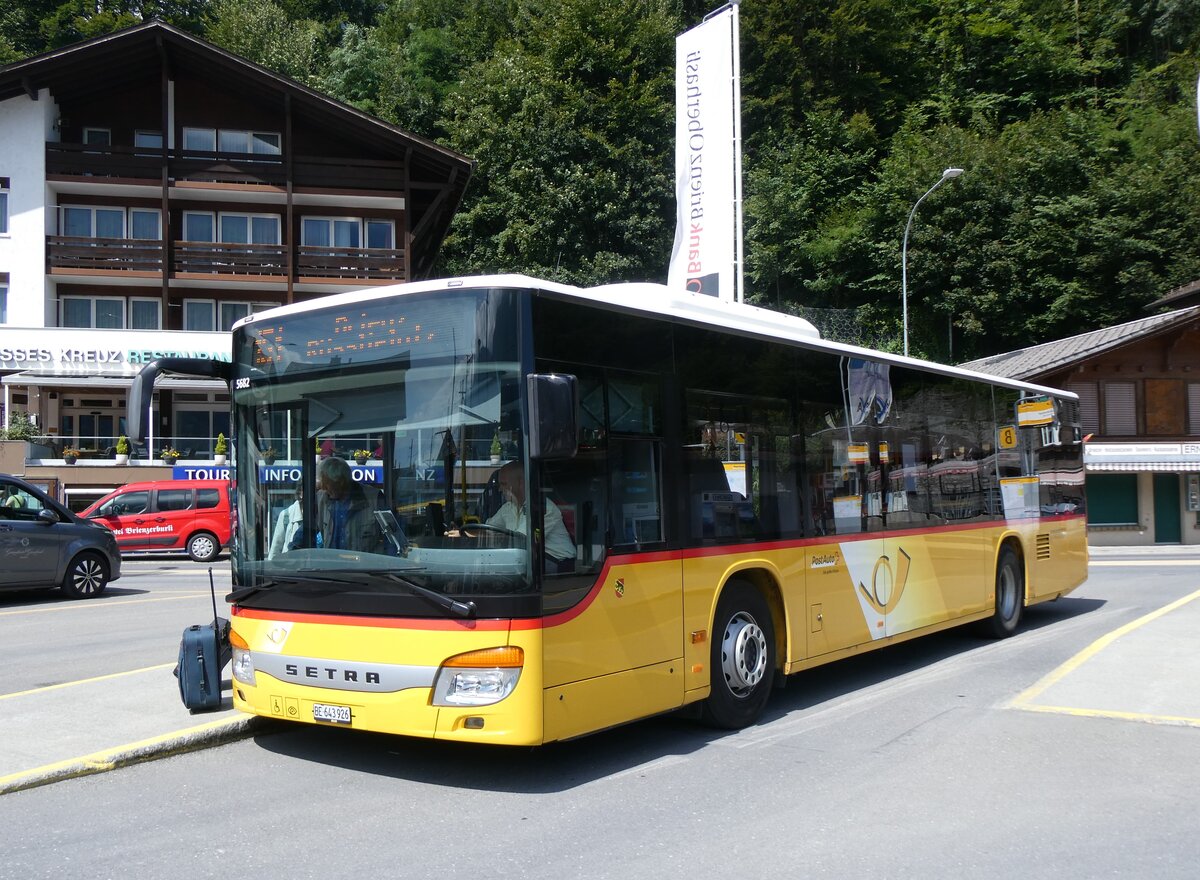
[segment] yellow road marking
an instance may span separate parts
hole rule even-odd
[[[0,694],[0,700],[8,699],[102,681],[153,671],[174,667],[174,663],[165,663],[132,670],[66,682],[5,694]]]
[[[139,604],[166,601],[175,601],[186,598],[193,598],[199,595],[208,595],[208,591],[196,590],[165,597],[119,600],[98,602],[94,600],[88,601],[78,601],[65,604],[35,608],[0,611],[0,617],[49,612],[67,611],[88,608],[105,608],[130,604]]]
[[[1182,716],[1159,715],[1143,713],[1097,710],[1031,704],[1013,707],[1027,711],[1068,715],[1080,717],[1094,717],[1136,721],[1144,723],[1196,727],[1200,728],[1200,718],[1193,718]]]
[[[1082,717],[1102,717],[1141,721],[1147,723],[1178,724],[1200,727],[1200,718],[1190,718],[1183,716],[1167,716],[1144,713],[1121,712],[1032,704],[1033,699],[1050,688],[1121,637],[1193,601],[1200,598],[1200,589],[1126,624],[1098,639],[1013,699],[1009,707],[1031,711],[1074,715]]]
[[[226,728],[246,727],[254,718],[239,713],[232,717],[226,717],[187,728],[7,775],[0,777],[0,795],[55,781],[103,772],[124,766],[181,753],[212,742],[211,736],[196,742],[195,736],[207,733],[218,733]]]

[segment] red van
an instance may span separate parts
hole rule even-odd
[[[131,483],[117,489],[89,506],[82,515],[105,525],[112,530],[122,553],[148,552],[186,552],[194,561],[205,562],[215,559],[231,540],[231,484],[217,479]]]

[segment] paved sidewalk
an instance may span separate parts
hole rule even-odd
[[[233,709],[227,679],[221,709],[192,714],[181,704],[173,662],[109,676],[0,696],[0,716],[3,720],[4,746],[0,751],[0,795],[72,777],[87,775],[241,738],[271,724]]]

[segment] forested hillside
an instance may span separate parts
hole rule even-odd
[[[1194,101],[1200,33],[1200,0],[743,0],[741,7],[748,295],[773,308],[855,309],[864,342],[899,347],[901,237],[910,208],[949,165],[967,170],[923,202],[911,228],[908,265],[913,351],[936,359],[959,361],[1138,317],[1147,302],[1200,275],[1200,184],[1194,170],[1200,145]],[[714,7],[694,0],[102,0],[9,0],[0,13],[0,61],[11,61],[156,16],[478,160],[477,172],[442,256],[440,273],[519,271],[582,284],[618,280],[664,280],[673,231],[673,37]]]

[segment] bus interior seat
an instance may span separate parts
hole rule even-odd
[[[504,502],[504,495],[499,486],[499,469],[495,469],[492,473],[484,487],[477,503],[476,513],[481,522],[486,522],[497,513]]]
[[[689,495],[697,502],[704,492],[729,492],[730,489],[724,466],[719,459],[704,455],[697,450],[687,449],[684,458],[684,470],[687,477]]]

